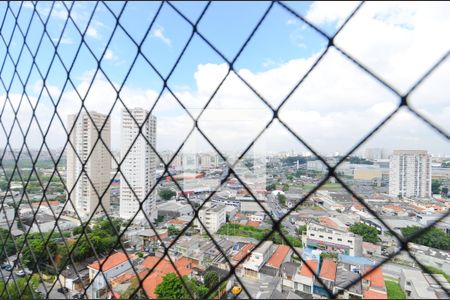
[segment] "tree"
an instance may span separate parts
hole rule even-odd
[[[441,188],[441,193],[442,197],[447,198],[448,196],[448,194],[449,190],[447,186]]]
[[[450,249],[450,235],[448,235],[443,231],[437,228],[433,227],[428,229],[423,233],[412,240],[412,242],[426,246],[439,249],[446,250]],[[416,226],[409,226],[401,229],[402,235],[407,239],[411,238],[417,232],[423,228]]]
[[[24,247],[22,255],[22,259],[27,267],[31,270],[36,271],[38,266],[45,269],[48,265],[52,266],[55,257],[57,253],[58,248],[56,243],[53,239],[49,239],[46,245],[47,237],[42,238],[41,236],[31,236],[27,237],[27,242]]]
[[[380,239],[378,235],[379,234],[377,229],[363,223],[357,223],[352,225],[351,225],[349,229],[350,231],[361,236],[362,236],[364,242],[376,243],[380,241]]]
[[[78,235],[82,233],[83,231],[83,226],[81,225],[79,226],[77,226],[73,228],[72,233],[74,235]],[[91,228],[88,226],[86,226],[84,230],[85,233],[89,233],[92,232]]]
[[[286,202],[286,196],[280,193],[278,193],[277,197],[280,204],[281,205],[283,205],[284,206]]]
[[[175,236],[179,234],[180,232],[180,230],[175,227],[176,226],[171,225],[169,226],[168,227],[168,235],[171,236]]]
[[[210,289],[216,286],[219,282],[219,276],[217,273],[217,272],[210,271],[205,274],[204,279],[205,286],[209,289]]]
[[[282,191],[285,192],[289,191],[289,185],[288,184],[284,184],[282,188]]]
[[[21,278],[15,278],[14,280],[10,280],[6,286],[4,281],[0,281],[0,294],[9,299],[43,299],[43,297],[34,292],[38,287],[39,283],[39,276],[33,276],[27,285],[28,279],[27,277]]]
[[[432,193],[435,194],[439,194],[440,192],[440,188],[442,184],[443,183],[439,180],[437,180],[433,179],[432,182],[432,187],[431,185]]]
[[[298,235],[302,235],[305,231],[306,233],[307,227],[306,225],[302,225],[298,227],[297,231]]]
[[[272,191],[276,189],[276,183],[272,183],[268,185],[267,184],[266,189],[268,191]]]
[[[5,229],[1,228],[0,229],[0,246],[2,246],[3,251],[0,252],[0,260],[4,260],[7,257],[12,255],[16,253],[16,248],[13,239],[13,237],[9,231]]]
[[[107,232],[108,234],[112,235],[116,235],[119,233],[123,222],[120,218],[111,218],[110,217],[111,221],[106,218],[104,218],[104,219],[97,222],[94,227],[94,230],[103,230]]]
[[[185,284],[190,288],[192,293],[197,294],[199,286],[195,281],[191,280],[186,276],[183,276],[183,280],[174,273],[169,273],[163,277],[163,281],[156,287],[155,292],[158,296],[158,298],[167,299],[187,299],[192,298],[181,281],[184,280]]]
[[[176,192],[171,189],[168,188],[164,188],[159,191],[159,195],[162,199],[166,200],[170,200],[172,197],[176,196]]]

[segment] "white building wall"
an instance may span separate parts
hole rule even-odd
[[[149,219],[153,220],[157,217],[155,192],[153,192],[147,197],[148,194],[156,182],[156,168],[157,156],[153,150],[156,146],[156,119],[153,115],[146,119],[149,112],[140,108],[130,109],[130,113],[124,109],[122,112],[121,154],[121,158],[125,157],[124,161],[121,167],[122,175],[120,186],[120,217],[126,219],[130,219],[134,217],[139,208],[139,202],[144,201],[143,209]],[[142,135],[139,135],[139,129],[136,123],[141,124],[146,123],[142,128]],[[141,220],[145,217],[140,211],[135,220]],[[133,120],[132,115],[136,121]]]
[[[110,191],[108,187],[111,179],[111,155],[108,150],[111,149],[111,141],[110,120],[108,116],[91,111],[88,116],[87,112],[82,112],[76,120],[76,115],[68,115],[68,131],[74,126],[69,138],[72,143],[73,147],[69,145],[67,149],[67,183],[69,191],[73,189],[68,198],[73,204],[74,208],[70,204],[65,207],[70,211],[75,209],[82,217],[88,217],[93,213],[99,202],[101,195],[101,201],[104,208],[108,211],[110,204]],[[106,123],[101,132],[101,139],[104,141],[99,140],[99,132],[106,120]],[[101,207],[95,212],[101,212]],[[83,173],[83,162],[85,164]]]
[[[199,218],[203,224],[211,234],[215,233],[219,230],[222,225],[226,223],[226,213],[225,206],[221,204],[213,204],[207,203],[199,212]],[[199,227],[202,234],[205,233],[204,227],[200,225],[198,221],[196,221]]]
[[[389,187],[389,194],[392,196],[396,196],[422,198],[426,198],[431,197],[431,156],[426,151],[416,150],[395,150],[393,154],[390,158]]]

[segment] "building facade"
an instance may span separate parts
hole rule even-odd
[[[431,197],[431,157],[426,150],[394,150],[393,154],[390,158],[389,187],[389,193],[391,196],[395,196],[419,198],[426,198]]]
[[[307,224],[307,230],[302,236],[302,241],[303,245],[313,248],[321,249],[353,256],[360,256],[362,253],[362,237],[356,234],[322,225],[315,222],[311,222]]]
[[[219,230],[222,225],[226,223],[226,214],[225,205],[212,203],[207,203],[199,212],[199,218],[210,234],[214,234]],[[205,234],[205,230],[201,224],[196,220],[202,234]]]
[[[87,112],[82,112],[77,119],[77,115],[68,115],[68,127],[69,132],[73,128],[69,138],[72,145],[67,148],[67,185],[70,192],[66,198],[74,204],[66,206],[69,211],[75,210],[83,217],[87,217],[93,214],[100,200],[102,205],[95,212],[101,213],[103,209],[108,210],[110,205],[110,191],[108,187],[111,180],[111,155],[109,151],[111,147],[111,133],[110,120],[108,116],[95,112],[91,111],[88,116]],[[101,129],[101,136],[98,135]]]
[[[143,201],[143,210],[148,218],[153,221],[157,217],[156,204],[156,192],[149,193],[156,182],[156,168],[157,158],[156,154],[153,150],[156,146],[156,117],[152,116],[147,117],[149,112],[141,108],[135,108],[128,111],[124,109],[122,113],[121,152],[121,157],[123,160],[121,167],[122,176],[120,184],[120,207],[119,212],[121,218],[128,219],[132,219],[139,210],[139,203]],[[141,210],[134,220],[141,220],[145,217]],[[142,125],[142,133],[140,136],[138,124]]]

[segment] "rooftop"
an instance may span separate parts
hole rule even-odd
[[[249,243],[248,243],[241,248],[237,254],[232,257],[233,260],[237,261],[241,261],[250,250],[253,249],[254,245],[255,244]]]
[[[289,246],[285,245],[280,245],[275,251],[268,261],[267,264],[269,266],[276,268],[280,268],[280,267],[283,262],[285,258],[291,250]]]
[[[100,270],[100,266],[102,270],[104,272],[105,272],[117,266],[122,264],[127,261],[128,261],[128,258],[126,254],[122,252],[118,252],[112,255],[111,255],[106,258],[99,261],[97,261],[89,265],[88,267],[93,269]],[[130,256],[130,260],[132,258],[131,254]]]
[[[307,260],[306,263],[307,264],[303,263],[300,268],[299,274],[306,277],[310,277],[313,278],[314,276],[312,271],[306,266],[309,266],[316,274],[318,270],[318,261],[316,260]]]
[[[333,281],[336,279],[336,273],[337,263],[334,261],[330,259],[327,259],[323,260],[319,276],[321,278]]]

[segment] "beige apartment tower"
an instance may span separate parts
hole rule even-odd
[[[108,150],[111,148],[111,133],[110,120],[108,116],[95,112],[91,111],[88,116],[87,112],[82,112],[77,119],[77,115],[68,115],[67,129],[70,130],[74,127],[69,137],[73,146],[67,145],[67,187],[71,192],[66,198],[72,202],[74,207],[70,203],[66,206],[69,211],[73,211],[75,209],[82,218],[86,218],[92,215],[100,200],[105,209],[109,211],[110,201],[110,192],[108,187],[111,180],[111,155]],[[101,206],[94,212],[100,214],[104,211]],[[99,138],[99,132],[106,120],[106,123],[101,131],[101,136],[103,143]],[[84,172],[82,172],[84,162]]]
[[[153,150],[156,146],[156,117],[151,115],[147,118],[149,112],[141,108],[133,108],[128,111],[123,108],[122,113],[121,150],[121,158],[124,160],[121,166],[120,197],[120,218],[129,219],[133,218],[139,209],[139,202],[143,203],[142,208],[150,222],[157,218],[156,204],[156,193],[153,191],[150,195],[149,193],[156,182],[156,168],[157,158],[156,154]],[[141,210],[133,221],[146,221]],[[142,133],[140,136],[138,125],[144,124],[142,127]]]
[[[416,198],[426,198],[431,197],[431,157],[426,150],[394,150],[393,154],[390,158],[389,187],[389,194],[392,196],[398,196]]]

